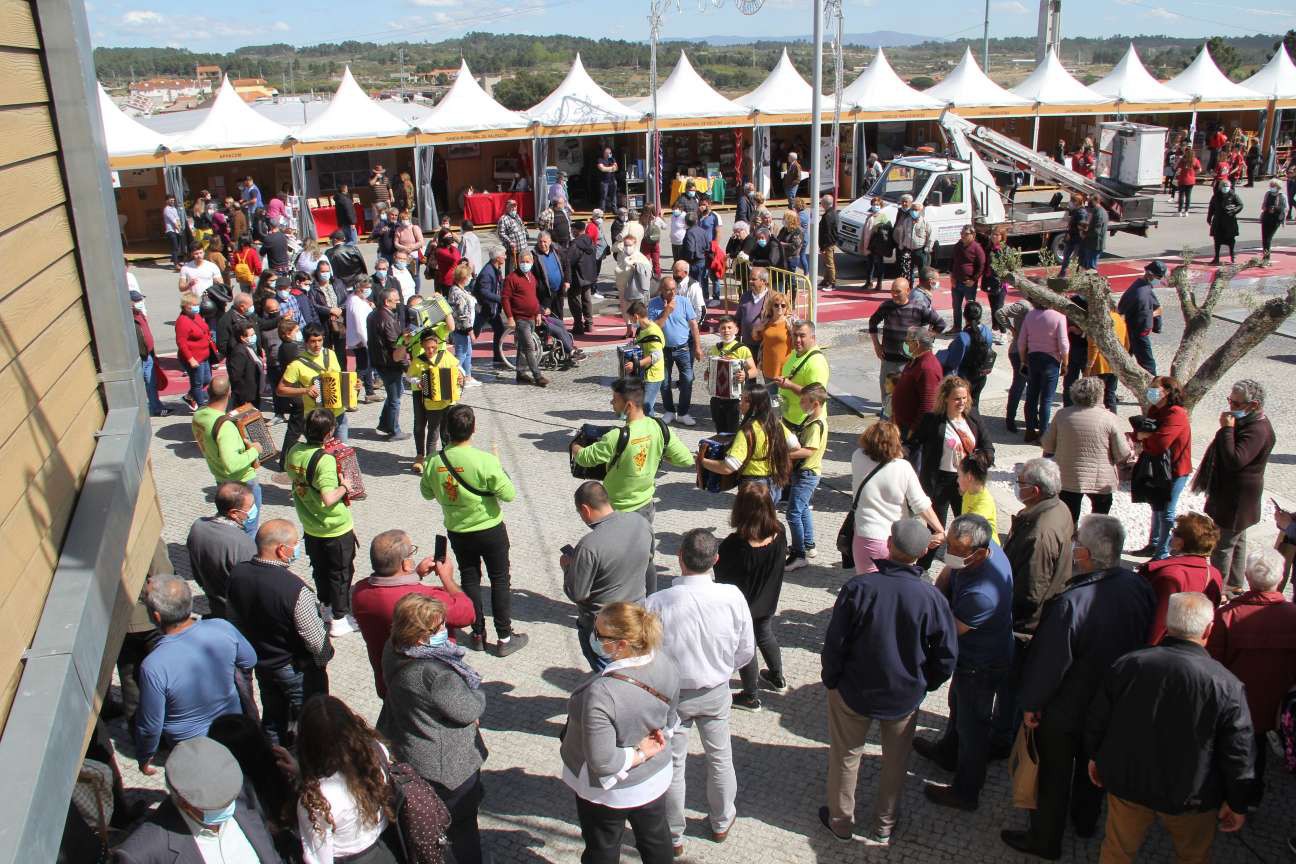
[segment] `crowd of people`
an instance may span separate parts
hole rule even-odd
[[[572,797],[586,862],[618,862],[627,822],[642,860],[662,864],[686,853],[686,765],[693,726],[704,748],[707,839],[722,844],[739,823],[731,728],[791,685],[777,635],[784,574],[828,561],[817,547],[815,497],[830,442],[829,365],[812,322],[796,319],[795,298],[770,289],[770,268],[805,267],[809,219],[819,218],[826,290],[834,285],[835,200],[793,201],[780,224],[748,186],[727,245],[709,200],[688,185],[669,215],[621,210],[605,235],[601,212],[582,223],[555,183],[535,241],[511,202],[488,253],[471,223],[442,223],[429,240],[393,197],[378,203],[375,260],[366,262],[346,225],[320,246],[296,241],[279,197],[265,205],[249,178],[240,196],[205,211],[265,213],[256,241],[239,231],[237,264],[197,230],[181,274],[176,353],[188,378],[193,434],[215,484],[214,512],[193,522],[186,546],[192,577],[207,600],[200,618],[187,580],[163,572],[149,578],[119,662],[121,705],[143,773],[165,762],[168,797],[116,849],[119,861],[284,861],[413,864],[447,852],[459,864],[484,860],[478,812],[489,799],[481,719],[491,706],[473,652],[509,658],[531,642],[513,623],[508,512],[524,505],[501,458],[472,445],[478,419],[462,394],[477,384],[471,347],[489,328],[495,366],[544,388],[543,352],[587,332],[602,271],[611,270],[628,340],[609,405],[620,426],[583,428],[567,454],[578,484],[570,506],[589,531],[558,557],[578,647],[591,672],[572,690],[553,762]],[[883,397],[879,413],[850,448],[851,501],[836,546],[849,573],[826,620],[820,660],[829,736],[821,821],[829,838],[887,847],[905,830],[900,804],[911,750],[951,777],[922,787],[934,807],[976,811],[991,762],[1028,747],[1037,771],[1026,828],[1004,827],[1006,848],[1057,860],[1069,820],[1078,836],[1092,836],[1107,800],[1103,860],[1132,861],[1152,820],[1165,825],[1181,861],[1208,861],[1215,831],[1238,831],[1261,797],[1269,734],[1294,717],[1285,696],[1296,680],[1296,606],[1286,599],[1283,562],[1247,545],[1246,531],[1261,521],[1265,471],[1276,440],[1259,381],[1235,381],[1202,462],[1195,467],[1182,381],[1156,375],[1137,417],[1119,421],[1111,363],[1055,310],[974,299],[990,273],[982,241],[967,229],[954,255],[954,327],[931,304],[938,281],[915,204],[900,226],[874,226],[894,246],[902,270],[868,325]],[[410,441],[422,498],[438,503],[445,535],[423,553],[405,530],[391,527],[369,540],[369,575],[355,578],[357,489],[349,417],[361,401],[383,402],[375,430],[391,441]],[[682,535],[668,579],[657,568],[657,478],[664,464],[696,471],[700,487],[732,493],[727,537],[700,526]],[[988,486],[997,448],[979,403],[998,352],[1013,370],[1005,429],[1015,436],[1017,402],[1026,398],[1025,441],[1042,452],[1012,470],[1020,511],[1005,521]],[[1152,373],[1163,266],[1153,261],[1111,314],[1130,351]],[[290,488],[295,519],[262,517],[262,463],[272,459],[230,419],[245,404],[283,420],[273,482]],[[362,639],[382,709],[372,726],[337,696],[361,684],[329,680],[337,639]],[[1094,268],[1105,232],[1103,207],[1078,199],[1064,267]],[[1148,504],[1152,527],[1143,548],[1108,511],[1130,465],[1133,501]],[[856,817],[859,763],[875,721],[883,746],[870,816]],[[926,694],[949,684],[950,718],[938,739],[914,734]],[[732,315],[714,309],[730,262],[740,262],[741,296]],[[156,360],[142,296],[134,296],[141,356]],[[708,418],[693,410],[697,369],[710,392]],[[1179,507],[1189,483],[1207,497],[1203,514]],[[710,422],[709,437],[691,450],[678,430]],[[1280,509],[1276,529],[1296,544],[1296,522]],[[313,586],[289,569],[305,558]],[[167,411],[150,388],[151,413]],[[511,329],[517,357],[502,353]],[[1066,405],[1051,410],[1061,381]]]

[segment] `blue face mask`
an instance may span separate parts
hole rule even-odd
[[[295,562],[300,559],[304,554],[305,549],[304,544],[304,538],[299,538],[299,539],[293,549],[292,555],[289,560],[290,563]]]
[[[388,275],[388,269],[382,269],[380,270],[376,270],[374,276],[381,282],[385,281]]]
[[[917,218],[920,212],[915,208],[911,208],[908,212],[912,218]]]
[[[759,238],[757,241],[757,245],[763,248],[767,246],[768,240],[764,238]]]
[[[206,825],[220,825],[230,820],[235,814],[237,799],[230,802],[227,806],[218,810],[203,810],[201,822]]]
[[[372,293],[371,289],[362,289],[361,296],[365,299],[369,299]]]
[[[589,638],[590,645],[594,653],[600,658],[606,660],[611,660],[612,656],[604,647],[603,642],[598,636],[597,632],[591,632]]]
[[[257,335],[254,331],[250,336],[247,344],[250,346],[255,346],[257,342]]]
[[[448,628],[444,627],[439,631],[426,638],[426,645],[433,647],[439,647],[448,644],[449,638],[449,632]]]
[[[528,263],[520,263],[519,268],[520,272],[524,274],[530,273],[533,265]]]
[[[1237,420],[1243,419],[1248,416],[1250,412],[1245,410],[1231,410],[1229,413]]]
[[[1162,397],[1162,392],[1160,388],[1153,387],[1148,389],[1145,393],[1145,396],[1148,402],[1152,404],[1159,402]]]
[[[190,305],[185,308],[187,312],[192,315],[196,315],[200,312],[200,307],[195,305]]]
[[[902,346],[902,352],[905,357],[909,358],[913,358],[913,353],[909,343],[905,342]]]
[[[248,510],[246,516],[246,521],[251,522],[255,522],[259,515],[259,507],[254,501]]]
[[[277,291],[277,296],[282,300],[287,301],[291,296],[291,292],[287,289],[282,289]]]

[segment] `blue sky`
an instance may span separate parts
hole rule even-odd
[[[557,33],[647,41],[648,0],[371,0],[362,4],[345,0],[317,0],[311,3],[266,4],[263,0],[227,0],[207,6],[164,0],[92,0],[86,3],[94,44],[109,46],[174,46],[202,50],[227,50],[244,45],[280,42],[303,45],[327,41],[437,41],[473,30],[541,35]],[[1296,26],[1296,7],[1288,0],[1073,0],[1063,6],[1063,34],[1070,36],[1161,34],[1189,37],[1283,32]],[[767,38],[810,33],[812,0],[767,0],[754,16],[743,16],[731,0],[718,9],[714,0],[678,0],[681,8],[667,13],[664,38],[741,34]],[[880,0],[845,0],[846,32],[894,30],[936,37],[962,37],[979,34],[984,7],[980,0],[925,0],[919,20],[908,14],[906,4]],[[1038,0],[991,0],[991,33],[996,36],[1035,34]]]

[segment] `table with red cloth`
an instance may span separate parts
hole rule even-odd
[[[338,228],[335,209],[333,205],[328,205],[311,208],[311,214],[316,226],[317,237],[327,238]],[[357,202],[354,206],[355,215],[354,222],[357,233],[363,236],[366,232],[364,214],[364,208]]]
[[[464,195],[464,216],[477,225],[497,223],[505,211],[506,202],[510,200],[517,202],[519,212],[524,220],[534,220],[534,197],[531,192],[488,192]]]

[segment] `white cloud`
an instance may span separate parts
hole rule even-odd
[[[1182,17],[1178,14],[1163,7],[1152,7],[1145,12],[1143,17],[1164,20],[1176,20]]]
[[[290,32],[292,29],[291,25],[284,21],[277,21],[272,25],[272,29],[277,32]]]
[[[143,27],[160,26],[164,21],[163,16],[154,11],[148,10],[132,10],[126,12],[122,17],[121,22],[124,26],[131,27]]]
[[[1024,15],[1030,12],[1025,5],[1017,0],[1002,0],[1002,2],[996,2],[992,4],[992,11],[1011,14]]]

